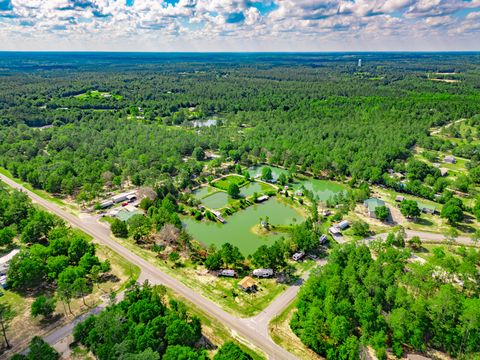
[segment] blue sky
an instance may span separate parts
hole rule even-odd
[[[0,0],[0,50],[83,50],[124,51],[343,51],[404,50],[432,51],[439,50],[480,50],[480,0],[275,0]]]

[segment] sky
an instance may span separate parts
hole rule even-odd
[[[303,0],[0,0],[0,50],[17,51],[202,51],[291,51],[447,51],[480,50],[480,0]]]

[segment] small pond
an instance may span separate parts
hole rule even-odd
[[[264,203],[251,206],[234,214],[226,219],[227,223],[223,224],[206,221],[197,221],[189,217],[184,217],[182,221],[188,232],[198,241],[207,246],[214,244],[219,248],[224,243],[228,242],[238,247],[245,256],[252,253],[263,244],[270,245],[282,234],[263,236],[254,233],[251,229],[260,223],[260,218],[269,217],[269,222],[273,225],[286,225],[303,222],[303,216],[292,207],[279,201],[274,197]]]

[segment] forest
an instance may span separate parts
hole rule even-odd
[[[17,177],[51,193],[74,195],[78,201],[92,201],[107,188],[117,187],[130,180],[136,185],[154,184],[168,177],[176,178],[179,184],[186,187],[201,173],[203,158],[197,156],[200,150],[210,150],[218,153],[225,159],[248,165],[257,162],[265,162],[333,178],[350,177],[382,183],[384,174],[399,161],[409,159],[413,144],[431,144],[428,128],[456,119],[470,118],[479,113],[479,59],[477,55],[424,56],[364,54],[365,66],[358,68],[350,56],[319,56],[284,55],[275,60],[268,56],[228,58],[207,56],[186,56],[173,63],[169,57],[144,57],[144,63],[126,57],[93,59],[89,56],[63,59],[50,55],[33,55],[29,66],[3,72],[0,87],[0,165]],[[461,83],[452,84],[429,81],[424,76],[426,71],[444,71],[452,68],[460,72]],[[192,129],[192,119],[220,118],[216,126]],[[5,55],[0,61],[7,70],[12,59]],[[95,60],[109,65],[93,70]],[[464,153],[472,150],[464,146],[455,151]]]
[[[349,244],[335,248],[329,256],[329,263],[312,275],[301,289],[295,314],[290,324],[293,330],[307,346],[328,359],[350,359],[359,358],[363,347],[371,345],[379,359],[387,359],[387,351],[392,351],[395,356],[400,357],[407,351],[423,352],[430,348],[439,349],[458,359],[469,359],[480,351],[480,307],[477,266],[480,253],[474,249],[461,249],[459,258],[439,250],[435,251],[433,263],[424,264],[408,262],[410,255],[409,250],[383,243],[371,247]]]

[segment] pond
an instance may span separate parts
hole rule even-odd
[[[252,196],[255,192],[259,194],[265,193],[266,191],[275,190],[275,188],[267,184],[256,182],[252,182],[240,188],[240,194],[245,197]]]
[[[326,180],[312,179],[303,180],[296,182],[293,186],[294,189],[299,189],[303,186],[307,190],[311,191],[314,195],[319,201],[326,201],[334,195],[346,190],[346,188],[340,184],[330,181]]]
[[[283,172],[286,176],[288,174],[288,170],[282,169],[277,167],[269,166],[261,165],[263,166],[258,166],[249,168],[248,170],[252,178],[260,178],[262,174],[263,168],[268,167],[270,167],[272,171],[272,178],[276,181]]]
[[[226,206],[227,205],[229,201],[229,197],[227,193],[222,191],[221,191],[214,193],[205,197],[201,199],[202,204],[207,207],[211,209],[219,209]]]
[[[216,191],[218,191],[209,186],[204,186],[192,192],[193,196],[197,199],[200,200],[210,194]]]
[[[289,205],[281,202],[274,198],[271,199],[261,204],[256,204],[238,212],[227,218],[227,223],[223,224],[206,221],[200,222],[188,217],[183,218],[182,221],[188,232],[199,242],[207,246],[214,244],[219,248],[225,243],[228,242],[238,247],[245,256],[252,253],[262,245],[270,245],[282,235],[278,234],[263,236],[256,234],[252,231],[253,227],[259,224],[261,218],[269,217],[269,222],[273,225],[288,225],[294,223],[300,223],[304,219],[302,215]]]

